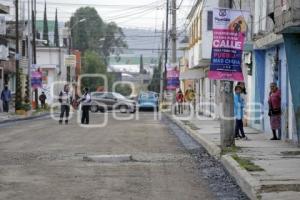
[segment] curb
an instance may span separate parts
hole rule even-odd
[[[174,122],[181,128],[186,131],[189,135],[199,143],[207,150],[210,155],[218,159],[220,159],[221,153],[221,149],[216,145],[212,142],[207,140],[202,136],[195,133],[192,129],[185,125],[180,121],[179,120],[172,117],[168,115],[168,118],[172,120]]]
[[[33,116],[22,118],[8,119],[9,120],[0,121],[0,124],[4,124],[12,122],[24,121],[36,119],[44,117],[49,115],[51,113],[44,113],[44,114]]]
[[[221,157],[221,162],[223,165],[227,170],[231,176],[235,179],[237,183],[241,188],[244,193],[252,200],[256,200],[260,199],[259,191],[260,191],[261,186],[259,182],[249,174],[247,170],[243,169],[230,155],[224,155],[222,156]]]
[[[221,161],[222,164],[233,178],[235,179],[237,183],[245,194],[252,200],[256,200],[260,199],[259,191],[260,191],[261,186],[259,182],[249,174],[247,170],[243,169],[230,155],[222,155],[221,152],[221,148],[212,142],[207,140],[207,139],[202,136],[198,134],[180,121],[171,116],[167,113],[164,113],[167,117],[181,128],[188,134],[205,148],[210,155]]]

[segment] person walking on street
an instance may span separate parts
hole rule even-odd
[[[62,124],[65,113],[66,113],[65,124],[69,124],[68,123],[70,108],[70,104],[72,99],[71,95],[69,91],[69,85],[65,85],[63,91],[60,92],[59,97],[59,101],[61,104],[61,110],[59,124]]]
[[[89,90],[88,88],[84,88],[83,95],[81,99],[80,98],[80,102],[83,104],[81,105],[82,111],[81,124],[89,124],[89,114],[91,99],[91,95],[89,94]]]
[[[46,100],[47,98],[44,92],[41,92],[43,93],[39,96],[40,104],[41,102],[41,107],[42,109],[46,109]]]
[[[269,112],[268,114],[270,118],[270,123],[273,135],[274,136],[270,139],[273,140],[280,140],[281,138],[281,93],[279,89],[278,88],[276,83],[271,83],[270,86],[270,92],[268,101],[269,107]],[[278,131],[278,136],[277,138],[276,131],[277,129]]]
[[[9,90],[7,85],[6,84],[2,92],[1,93],[1,98],[3,105],[3,112],[7,112],[8,114],[9,110],[9,103],[11,100],[11,91]]]
[[[247,137],[245,136],[243,124],[243,114],[244,104],[244,100],[241,96],[242,88],[240,85],[236,85],[238,86],[235,86],[234,104],[234,108],[235,124],[235,138],[237,139],[241,138],[243,139],[247,139]]]
[[[177,108],[177,112],[175,113],[182,114],[183,114],[183,104],[182,106],[184,99],[184,97],[182,92],[180,88],[179,89],[176,95]]]

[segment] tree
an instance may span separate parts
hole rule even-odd
[[[73,42],[73,47],[79,50],[84,53],[87,49],[88,50],[98,51],[100,42],[99,43],[100,38],[103,38],[105,29],[105,25],[103,21],[95,9],[96,8],[88,7],[83,7],[76,10],[75,15],[71,17],[70,22],[71,33]],[[86,20],[83,23],[82,20]]]
[[[100,74],[105,75],[107,71],[106,72],[106,67],[104,63],[99,59],[99,55],[94,51],[89,50],[85,52],[84,57],[84,65],[82,69],[82,74]],[[104,86],[104,80],[101,78],[97,77],[93,78],[89,77],[87,78],[83,78],[82,82],[82,86],[85,87],[87,87],[91,90],[89,91],[94,91],[100,86]]]
[[[60,46],[59,41],[59,37],[58,22],[57,10],[56,8],[55,19],[55,25],[54,29],[55,27],[54,34],[54,44],[57,48],[58,47]]]
[[[48,25],[47,16],[46,1],[45,4],[44,13],[43,28],[43,40],[46,40],[47,42],[47,46],[49,46],[49,36],[48,31],[49,33],[48,29]]]
[[[151,82],[148,87],[149,92],[150,91],[153,91],[159,93],[160,93],[160,87],[161,71],[162,63],[162,59],[159,59],[159,64],[157,68],[154,68],[153,76]]]
[[[118,84],[115,89],[115,92],[119,93],[125,96],[129,96],[131,95],[133,90],[129,84]]]
[[[100,45],[100,53],[105,59],[107,65],[108,61],[109,60],[107,60],[110,55],[110,54],[114,54],[118,56],[122,53],[123,53],[124,48],[128,48],[128,46],[126,42],[124,41],[125,37],[122,28],[118,27],[116,23],[112,22],[109,23],[105,25],[105,34],[104,38],[101,39],[102,43]]]

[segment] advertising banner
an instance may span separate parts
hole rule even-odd
[[[211,61],[210,70],[208,74],[208,78],[215,80],[243,81],[244,79],[241,66],[242,64],[242,59],[244,44],[247,32],[247,21],[249,18],[249,12],[241,10],[219,9],[214,9],[213,14],[213,36]]]
[[[34,89],[41,88],[42,86],[42,73],[37,71],[33,72],[31,72],[31,87]]]
[[[180,83],[179,77],[180,73],[178,67],[176,64],[172,64],[172,65],[167,66],[167,88],[165,89],[170,90],[176,90],[178,87],[179,89]]]

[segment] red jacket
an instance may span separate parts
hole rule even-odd
[[[184,99],[183,93],[182,92],[178,92],[176,95],[176,100],[178,103],[182,103]]]

